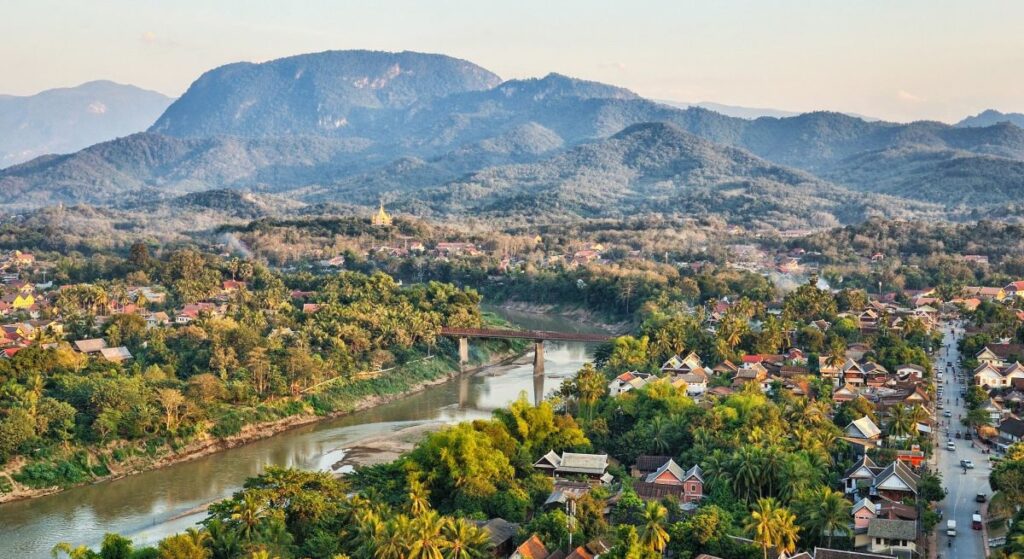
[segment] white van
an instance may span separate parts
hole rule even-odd
[[[956,520],[947,520],[947,527],[946,531],[948,537],[956,537]]]

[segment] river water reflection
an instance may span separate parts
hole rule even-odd
[[[492,410],[506,405],[525,392],[533,398],[535,391],[556,390],[564,378],[573,375],[590,356],[590,347],[580,343],[547,343],[545,350],[545,374],[542,380],[533,378],[531,362],[487,369],[432,388],[406,398],[344,417],[291,430],[271,438],[181,464],[103,484],[88,486],[33,500],[0,505],[0,558],[40,559],[50,557],[50,549],[61,540],[96,546],[105,532],[117,532],[131,537],[139,544],[152,543],[169,534],[179,532],[205,518],[202,506],[233,494],[245,480],[272,466],[326,470],[344,456],[344,449],[356,440],[427,422],[452,422],[489,416]],[[509,312],[505,313],[511,321],[533,329],[572,331],[595,331],[585,325],[567,319]]]

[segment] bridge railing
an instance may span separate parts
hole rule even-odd
[[[455,337],[482,338],[508,338],[560,341],[603,342],[611,339],[611,335],[603,334],[546,331],[536,330],[519,330],[488,328],[455,328],[445,327],[441,329],[442,336]]]

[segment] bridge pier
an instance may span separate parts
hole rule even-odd
[[[544,341],[539,339],[534,342],[535,350],[533,368],[533,372],[535,376],[544,374]]]
[[[459,347],[459,360],[460,368],[465,368],[469,361],[469,354],[468,337],[458,337]]]

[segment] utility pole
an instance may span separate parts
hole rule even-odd
[[[567,552],[571,553],[573,549],[572,541],[575,522],[576,503],[574,499],[568,498],[566,503],[567,521],[567,525],[569,537],[568,542],[568,548]]]

